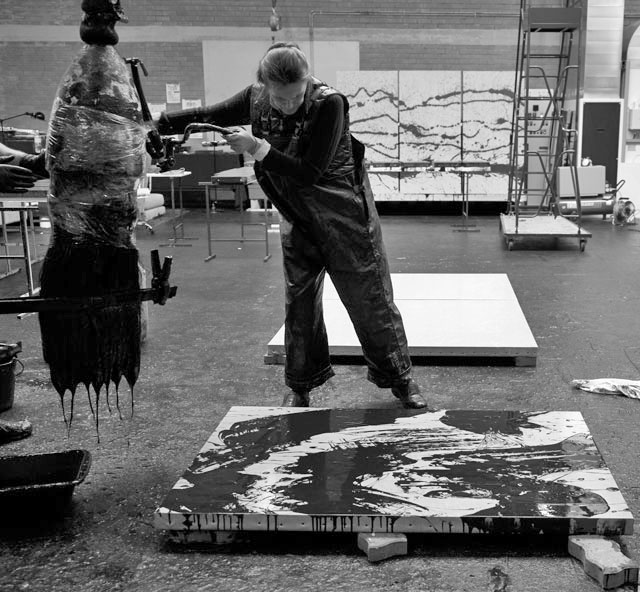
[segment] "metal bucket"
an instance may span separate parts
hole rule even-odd
[[[15,377],[21,375],[24,369],[24,366],[18,358],[14,357],[7,362],[0,364],[0,412],[6,411],[12,407],[14,402],[15,382]],[[20,367],[18,372],[16,372],[16,364],[19,364]]]

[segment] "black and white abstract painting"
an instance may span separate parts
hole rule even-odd
[[[157,529],[190,531],[217,530],[271,530],[353,532],[472,532],[584,534],[631,534],[634,519],[592,438],[580,412],[529,413],[516,411],[446,410],[422,413],[397,409],[344,409],[260,407],[232,407],[154,514]]]
[[[472,162],[485,162],[491,169],[470,176],[467,192],[471,201],[504,200],[508,191],[508,171],[515,75],[512,71],[411,70],[407,71],[345,71],[337,73],[337,88],[346,95],[350,103],[351,132],[367,146],[367,159],[373,166],[370,171],[371,184],[377,200],[416,200],[425,195],[437,200],[461,194],[460,176],[454,171],[440,170],[425,170],[419,166],[430,161],[437,163]],[[379,163],[403,165],[403,174],[380,170]]]

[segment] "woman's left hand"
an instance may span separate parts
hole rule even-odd
[[[224,138],[235,153],[241,154],[245,152],[252,153],[254,152],[258,145],[257,141],[251,133],[242,128],[234,128],[233,133],[224,135]]]

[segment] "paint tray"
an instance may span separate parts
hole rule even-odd
[[[91,456],[88,450],[75,449],[61,452],[27,455],[0,457],[0,502],[6,514],[7,508],[35,511],[48,510],[65,507],[72,497],[74,487],[85,479],[91,464]]]

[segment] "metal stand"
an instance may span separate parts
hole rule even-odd
[[[458,162],[444,162],[435,164],[435,168],[448,172],[453,172],[459,175],[461,182],[462,214],[463,221],[462,224],[451,224],[454,228],[454,232],[478,232],[480,231],[475,224],[469,224],[469,178],[475,173],[483,173],[490,172],[492,166],[487,162],[468,162],[460,161]]]
[[[21,268],[12,268],[11,263],[11,259],[9,249],[10,244],[8,237],[7,225],[5,217],[5,212],[3,209],[0,213],[0,219],[2,231],[2,244],[4,251],[4,256],[1,256],[0,259],[6,260],[6,269],[4,273],[0,274],[0,279],[13,275],[19,272]]]
[[[0,207],[13,208],[14,212],[24,208],[27,213],[27,225],[30,230],[32,242],[32,251],[30,255],[31,264],[36,263],[42,259],[38,254],[37,236],[34,218],[34,212],[39,208],[33,204],[46,204],[49,185],[48,179],[36,182],[35,186],[22,193],[0,193]],[[20,271],[20,268],[12,268],[11,263],[11,259],[22,259],[22,256],[10,257],[9,246],[19,246],[21,243],[13,243],[9,242],[9,236],[5,213],[13,210],[9,209],[0,210],[1,242],[5,256],[0,258],[6,260],[6,269],[5,273],[0,274],[0,279],[14,274]]]
[[[469,224],[468,220],[469,218],[469,204],[468,193],[469,177],[473,172],[460,168],[456,171],[460,177],[461,181],[462,213],[462,217],[463,221],[462,224],[453,224],[454,232],[479,232],[479,230],[475,224]]]
[[[34,262],[32,258],[31,249],[29,238],[29,220],[33,225],[33,211],[39,209],[37,205],[22,204],[14,206],[0,206],[0,212],[2,219],[2,227],[5,255],[0,255],[0,259],[7,260],[9,269],[11,260],[23,260],[25,265],[25,271],[27,279],[27,296],[34,296],[38,291],[34,286],[32,266]],[[23,255],[9,255],[6,225],[4,222],[4,212],[18,212],[19,216],[19,226],[23,251]],[[0,277],[5,277],[19,271],[19,269],[6,274]],[[35,240],[35,231],[34,233],[34,242]]]
[[[184,217],[182,187],[182,178],[191,175],[191,171],[179,170],[172,170],[162,173],[148,173],[147,175],[150,179],[150,191],[153,178],[170,178],[173,237],[166,243],[159,246],[174,247],[191,247],[191,244],[182,244],[177,241],[186,240],[197,240],[197,237],[184,237],[184,230],[183,215]],[[175,190],[175,179],[178,179],[179,211],[176,215]],[[177,234],[180,229],[181,235]]]
[[[243,167],[220,172],[213,176],[211,182],[202,182],[198,183],[205,188],[205,202],[208,246],[208,255],[204,261],[209,261],[217,256],[212,250],[212,242],[265,242],[265,252],[264,263],[272,257],[269,251],[268,232],[269,224],[267,206],[267,198],[264,199],[264,222],[254,223],[244,221],[244,208],[242,203],[239,204],[240,210],[240,238],[214,238],[212,231],[211,204],[211,188],[216,196],[218,186],[230,187],[236,195],[239,187],[246,187],[255,181],[255,176],[252,167]],[[264,238],[245,238],[245,226],[262,226],[264,230]]]

